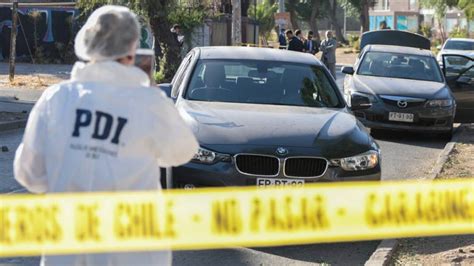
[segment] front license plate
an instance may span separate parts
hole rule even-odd
[[[303,186],[305,182],[304,180],[298,179],[284,179],[264,178],[257,178],[257,186],[259,187],[272,186]]]
[[[391,121],[408,122],[413,122],[414,120],[414,114],[408,113],[402,113],[394,112],[390,112],[389,115],[389,120]]]

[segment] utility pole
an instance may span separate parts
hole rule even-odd
[[[285,12],[285,6],[284,2],[286,1],[283,0],[279,0],[279,5],[278,12],[281,13]]]
[[[278,11],[278,13],[282,13],[285,12],[285,0],[279,0]],[[283,25],[281,24],[279,24],[279,30],[278,35],[279,33],[283,28]]]
[[[255,19],[254,24],[254,42],[256,46],[258,45],[257,32],[257,0],[254,0],[254,15]]]
[[[15,67],[16,47],[17,27],[17,22],[18,16],[17,12],[18,6],[18,0],[12,0],[12,22],[11,37],[10,46],[9,67],[9,78],[10,82],[13,82],[15,73]]]
[[[232,34],[231,32],[232,40],[232,45],[240,45],[242,41],[241,34],[241,24],[242,26],[241,19],[241,0],[232,0]]]

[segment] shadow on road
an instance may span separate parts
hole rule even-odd
[[[265,248],[256,248],[255,250],[271,254],[290,259],[295,261],[321,264],[338,265],[363,265],[365,262],[375,250],[380,241],[368,241],[366,242],[359,242],[343,243],[327,244],[307,245],[289,246]]]
[[[444,138],[440,135],[435,133],[419,132],[396,131],[384,130],[375,130],[371,129],[371,136],[375,139],[381,141],[393,142],[402,144],[406,144],[415,145],[428,148],[443,148],[445,144],[448,140]]]
[[[365,242],[339,243],[331,244],[320,244],[271,247],[247,248],[237,248],[213,250],[187,251],[183,251],[173,252],[173,265],[180,266],[204,266],[215,265],[238,266],[285,265],[314,265],[318,264],[339,265],[363,265],[374,251],[379,243],[379,241],[367,241]]]

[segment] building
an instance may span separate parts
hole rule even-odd
[[[20,0],[18,11],[17,38],[17,57],[33,58],[37,48],[41,47],[45,57],[54,58],[60,57],[59,53],[70,43],[73,37],[72,27],[74,26],[74,18],[78,13],[75,6],[75,1],[71,0],[44,0],[40,1],[36,0]],[[0,0],[0,59],[8,57],[10,48],[10,41],[12,25],[11,8],[11,0]]]
[[[432,35],[438,35],[440,31],[438,24],[434,17],[434,11],[429,9],[420,8],[419,0],[375,0],[374,4],[369,12],[370,20],[370,30],[374,30],[378,29],[381,22],[384,20],[391,29],[406,30],[414,32],[419,32],[422,25],[432,28]],[[458,26],[467,30],[472,34],[474,34],[474,21],[468,21],[463,12],[456,9],[450,9],[447,13],[443,25],[444,32],[448,33]]]

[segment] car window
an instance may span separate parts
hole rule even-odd
[[[453,40],[448,40],[443,49],[458,50],[474,50],[474,42],[465,41]]]
[[[472,84],[474,83],[474,60],[470,59],[467,57],[459,55],[444,55],[444,65],[445,69],[446,77],[450,78],[452,77],[459,78],[463,80],[467,81]]]
[[[322,67],[302,64],[276,62],[270,61],[240,60],[201,60],[197,63],[187,90],[187,98],[191,100],[227,102],[284,105],[321,107],[343,107],[344,105],[337,93],[337,87],[332,83]]]
[[[367,52],[363,59],[358,70],[358,74],[361,75],[385,77],[409,79],[422,80],[441,82],[443,81],[442,76],[436,61],[433,57],[425,56],[412,55],[384,52]]]

